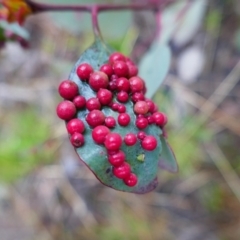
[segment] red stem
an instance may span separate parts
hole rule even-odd
[[[99,9],[97,5],[93,5],[95,6],[92,6],[91,10],[92,22],[93,30],[95,37],[100,37],[101,39],[101,32],[99,26],[98,19],[98,15]]]
[[[118,5],[120,4],[101,4],[95,5],[97,4],[76,5],[59,5],[45,4],[34,2],[30,1],[32,0],[27,0],[27,2],[31,7],[34,13],[37,13],[49,11],[86,11],[90,12],[95,8],[97,7],[98,11],[98,12],[107,11],[129,10],[136,10],[134,11],[143,10],[159,10],[168,5],[176,1],[172,0],[161,0],[157,2],[151,3],[142,3],[124,4]]]
[[[101,38],[100,27],[99,29],[98,18],[98,13],[104,11],[110,11],[129,10],[133,10],[137,11],[142,10],[151,10],[158,11],[167,5],[175,1],[173,0],[156,0],[152,2],[144,3],[133,3],[128,5],[110,4],[96,4],[74,5],[59,5],[45,4],[34,2],[30,0],[26,0],[26,1],[32,9],[33,13],[38,13],[50,11],[81,11],[90,12],[92,16],[92,23],[93,27],[94,35]]]
[[[168,5],[175,2],[175,0],[154,0],[150,1],[147,3],[140,3],[124,4],[126,5],[120,4],[94,4],[72,5],[62,5],[46,4],[34,2],[31,0],[26,0],[26,1],[32,9],[33,13],[36,13],[34,14],[50,11],[61,11],[59,12],[65,11],[90,12],[92,16],[92,23],[93,27],[94,35],[101,38],[100,27],[99,29],[98,18],[98,13],[105,11],[132,10],[136,11],[149,10],[155,11],[157,12]],[[158,30],[160,31],[160,26]]]

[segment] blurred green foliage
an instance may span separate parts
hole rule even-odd
[[[205,21],[206,29],[209,33],[216,34],[216,30],[217,32],[219,28],[220,27],[222,18],[222,14],[219,9],[211,9],[213,10],[209,11],[206,17]]]
[[[213,184],[209,184],[208,188],[205,188],[201,189],[199,196],[203,204],[206,208],[206,209],[212,213],[216,213],[220,211],[224,206],[224,193],[223,188],[216,183],[211,183]]]
[[[111,239],[112,240],[120,240],[124,239],[133,240],[140,240],[153,239],[154,234],[160,234],[160,229],[162,233],[161,235],[164,236],[164,229],[162,229],[165,223],[160,223],[159,221],[155,221],[151,220],[147,221],[147,217],[143,212],[131,209],[131,211],[127,206],[120,210],[118,204],[116,209],[112,209],[111,214],[108,218],[108,223],[98,228],[96,228],[96,232],[99,240]],[[158,231],[153,230],[158,227]]]
[[[22,177],[27,173],[32,170],[39,165],[46,164],[54,160],[54,151],[56,150],[55,145],[50,139],[50,133],[49,124],[40,113],[37,112],[37,110],[31,107],[23,110],[17,110],[9,115],[5,115],[0,126],[0,140],[1,144],[0,157],[0,181],[11,182]]]

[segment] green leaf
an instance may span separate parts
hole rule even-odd
[[[146,134],[155,136],[158,142],[157,148],[152,152],[143,150],[139,142],[133,146],[129,147],[123,144],[121,148],[126,154],[126,160],[131,166],[133,174],[134,172],[138,177],[138,184],[134,187],[129,187],[124,184],[123,181],[115,177],[112,173],[112,168],[107,159],[107,153],[105,147],[94,143],[91,136],[92,130],[86,122],[85,118],[88,111],[86,110],[82,110],[78,112],[77,117],[85,123],[86,130],[84,133],[85,143],[82,147],[75,149],[80,158],[89,168],[103,184],[115,189],[118,190],[136,193],[145,193],[154,189],[157,185],[158,160],[162,149],[161,142],[159,137],[162,133],[161,129],[155,125],[150,125],[145,129]],[[109,55],[111,52],[107,46],[97,39],[95,43],[90,48],[85,51],[78,61],[70,74],[69,79],[78,84],[80,94],[86,98],[95,97],[96,94],[87,83],[80,81],[76,73],[76,68],[82,63],[89,63],[95,70],[99,69],[101,65],[107,62]],[[125,104],[127,111],[131,118],[131,123],[126,127],[117,126],[111,131],[118,133],[123,137],[130,132],[137,134],[139,131],[135,125],[135,121],[136,117],[133,110],[133,103],[130,101]],[[107,116],[112,116],[116,119],[119,114],[107,107],[103,107],[102,112]]]
[[[56,159],[55,152],[59,145],[49,140],[51,133],[51,128],[45,117],[36,111],[36,109],[28,108],[26,109],[22,108],[11,112],[5,112],[5,116],[0,126],[0,140],[1,144],[0,157],[0,182],[13,182],[27,175],[32,170],[37,167],[51,162]]]
[[[155,41],[151,47],[150,51],[146,53],[146,54],[142,59],[139,66],[139,74],[146,82],[147,92],[146,96],[149,98],[153,97],[154,94],[160,86],[165,78],[168,72],[170,66],[171,60],[171,53],[170,49],[168,45],[160,42],[161,41]]]
[[[176,159],[174,154],[171,148],[163,136],[160,136],[160,138],[162,145],[162,152],[159,161],[159,167],[163,169],[174,173],[178,171],[178,167]]]

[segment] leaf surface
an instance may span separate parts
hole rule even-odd
[[[146,95],[148,98],[152,98],[154,94],[160,86],[164,80],[168,72],[170,66],[171,60],[171,53],[170,49],[168,45],[159,41],[155,41],[151,47],[151,48],[142,59],[139,66],[139,74],[146,82],[147,91]]]
[[[135,145],[130,147],[123,144],[121,148],[126,154],[126,160],[131,166],[133,174],[134,172],[138,177],[138,184],[134,187],[129,187],[125,185],[123,181],[115,177],[112,173],[112,168],[107,159],[107,152],[104,146],[96,144],[92,139],[92,130],[88,125],[85,118],[89,110],[80,110],[76,116],[84,122],[86,129],[84,133],[85,143],[82,147],[75,149],[80,158],[89,168],[102,183],[117,190],[136,193],[145,193],[154,189],[157,185],[158,160],[162,149],[162,145],[159,137],[162,133],[161,129],[155,125],[148,126],[145,131],[147,135],[154,135],[158,142],[157,148],[151,152],[143,150],[139,141]],[[84,52],[74,67],[69,77],[69,79],[73,81],[78,85],[80,94],[84,96],[87,99],[91,97],[95,97],[96,93],[92,90],[88,84],[80,80],[76,73],[77,67],[82,63],[89,63],[95,70],[99,69],[101,65],[108,61],[108,57],[111,52],[108,47],[99,40],[97,40],[91,47]],[[123,137],[130,132],[137,134],[139,131],[134,124],[136,117],[133,111],[133,103],[130,101],[125,104],[127,111],[131,118],[131,123],[126,127],[122,127],[118,125],[111,132],[117,132]],[[118,113],[112,110],[108,107],[103,107],[102,112],[107,116],[112,116],[117,120]]]

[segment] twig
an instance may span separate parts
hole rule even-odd
[[[207,100],[198,94],[192,91],[188,88],[182,84],[180,84],[177,78],[176,80],[171,77],[171,80],[166,82],[166,84],[170,86],[174,89],[178,89],[180,90],[182,94],[181,95],[184,100],[188,103],[197,108],[205,114],[203,115],[207,114],[206,109],[201,107]],[[232,116],[227,114],[223,111],[217,108],[214,103],[210,102],[208,104],[213,106],[210,108],[216,108],[216,110],[210,116],[216,123],[224,127],[225,128],[227,128],[236,134],[240,135],[240,127],[238,119],[237,119]]]
[[[240,203],[240,187],[239,189],[240,184],[240,180],[237,174],[232,167],[228,160],[225,156],[222,151],[216,143],[212,143],[212,144],[205,145],[205,148],[207,151],[212,160],[222,175],[229,187],[232,191],[236,197],[239,201]]]
[[[205,112],[205,114],[201,116],[200,121],[201,119],[200,123],[197,128],[194,128],[190,135],[187,137],[185,142],[184,143],[183,141],[181,146],[186,144],[186,141],[189,141],[196,133],[202,126],[211,116],[218,107],[220,104],[226,97],[229,93],[235,86],[238,83],[240,75],[240,61],[239,61],[229,74],[222,82],[207,101],[201,106],[200,111]],[[185,128],[183,127],[178,134],[183,134],[183,132]],[[187,125],[188,123],[189,122],[184,123]]]
[[[185,194],[190,194],[198,189],[202,187],[211,181],[213,177],[212,174],[205,171],[201,171],[194,174],[180,183],[176,185],[172,192],[173,193],[177,195],[178,194],[182,194],[187,195]]]
[[[94,216],[88,209],[86,204],[84,200],[76,191],[70,183],[63,170],[60,166],[56,165],[55,166],[47,167],[41,170],[44,177],[44,179],[49,179],[53,178],[53,176],[58,179],[60,183],[58,187],[65,199],[69,204],[72,208],[74,213],[79,217],[82,223],[86,230],[90,231],[92,226],[96,224],[96,220]]]
[[[29,4],[35,14],[36,13],[51,11],[82,11],[91,12],[93,8],[97,8],[98,12],[109,11],[130,10],[138,11],[147,10],[159,10],[168,5],[175,2],[174,0],[162,0],[156,3],[142,3],[122,4],[98,4],[68,5],[60,5],[46,4],[38,3],[28,0],[27,3]]]
[[[36,225],[41,228],[41,232],[38,232],[39,236],[38,237],[42,239],[49,240],[53,240],[54,238],[49,230],[43,225],[42,221],[38,215],[36,213],[35,209],[32,208],[30,204],[28,204],[21,194],[18,191],[15,187],[11,187],[11,189],[13,193],[14,199],[19,206],[17,210],[19,211],[19,214],[25,214],[23,215],[28,217],[22,218],[22,219],[26,221],[27,221],[28,224],[32,223],[30,224]]]
[[[227,97],[229,93],[236,85],[239,81],[240,73],[240,61],[239,61],[229,74],[222,82],[218,87],[207,101],[203,104],[202,109],[207,112],[208,112],[208,114],[207,118],[212,114],[220,103]],[[208,103],[212,103],[215,105],[210,104]]]
[[[158,11],[169,4],[174,2],[174,0],[162,0],[151,2],[143,3],[121,4],[92,4],[64,5],[60,5],[46,4],[34,2],[30,0],[26,0],[26,1],[31,8],[33,13],[35,14],[50,11],[61,11],[59,12],[65,11],[86,12],[90,12],[92,17],[92,21],[93,29],[95,37],[99,37],[101,40],[101,34],[98,22],[98,15],[100,12],[107,11],[134,10],[135,11],[150,10],[158,12]]]
[[[210,73],[213,69],[217,58],[216,55],[219,48],[220,35],[221,33],[223,22],[223,10],[225,6],[225,2],[222,2],[224,3],[218,6],[222,6],[215,10],[217,11],[220,10],[220,15],[219,13],[220,18],[217,25],[214,29],[214,33],[206,34],[206,36],[204,40],[204,44],[205,46],[208,45],[208,46],[205,51],[205,52],[208,56],[207,55],[208,62],[209,63],[205,64],[205,71],[206,73]],[[209,24],[206,27],[208,32],[209,32],[209,28],[211,24],[210,20],[209,22],[208,20]],[[214,3],[209,9],[209,11],[211,14],[211,9],[215,8]]]

